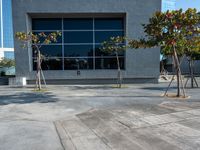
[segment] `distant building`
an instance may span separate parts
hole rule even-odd
[[[0,58],[4,57],[7,58],[14,59],[13,36],[12,19],[12,13],[11,4],[11,0],[0,0]]]
[[[162,0],[162,12],[164,12],[168,10],[175,10],[176,8],[176,0]]]

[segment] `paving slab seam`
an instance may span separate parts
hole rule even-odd
[[[59,134],[58,128],[56,124],[56,122],[53,122],[56,132],[59,138],[60,143],[63,149],[63,150],[67,150],[63,142],[63,140],[67,140],[66,139],[62,139],[61,134],[60,132]],[[71,139],[71,138],[68,134],[66,130],[63,126],[61,122],[59,121],[57,121],[60,125],[64,131],[66,133],[62,133],[69,138],[71,143],[73,144],[73,148],[76,150],[77,150],[76,146],[75,145]]]
[[[130,129],[143,129],[147,128],[151,127],[149,128],[153,127],[165,125],[169,124],[176,123],[183,121],[185,121],[193,118],[180,119],[182,118],[179,119],[181,120],[171,122],[163,123],[152,125],[151,126],[148,122],[143,120],[145,123],[149,124],[149,125],[142,127],[137,127],[139,128],[135,127],[137,128],[131,127],[130,126],[125,124],[126,123],[121,123],[120,121],[116,120],[116,121],[120,122],[123,126],[128,127]]]
[[[37,122],[50,123],[52,121],[46,121],[38,120],[24,119],[3,119],[1,118],[0,120],[4,122],[10,122],[14,121],[12,122],[17,121],[24,121]]]
[[[103,142],[101,143],[103,143],[109,148],[112,150],[114,150],[107,142],[106,143],[104,139],[103,141],[103,138],[99,136],[96,132],[94,132],[95,131],[89,128],[89,130],[93,133],[95,134],[93,135],[96,135],[99,139],[99,140]]]
[[[88,130],[90,130],[97,138],[111,150],[113,150],[113,148],[109,145],[108,144],[108,143],[103,140],[102,137],[101,137],[95,132],[90,128],[88,126]],[[67,130],[65,130],[67,129],[63,127],[62,122],[61,124],[66,133],[70,139],[74,146],[75,147],[76,147],[72,140],[72,139],[69,135]],[[90,109],[87,111],[86,112],[90,111],[89,110],[93,110],[95,108],[92,108]],[[80,119],[76,117],[76,119],[80,120],[84,125],[85,125]],[[78,137],[84,137],[84,135],[80,136]],[[78,150],[77,147],[76,150]],[[86,126],[87,126],[87,125],[86,124]]]
[[[119,122],[121,125],[127,128],[132,129],[138,129],[152,127],[160,125],[170,124],[171,123],[175,123],[181,121],[187,120],[189,118],[183,119],[185,118],[179,118],[181,119],[177,121],[173,121],[164,123],[160,123],[153,125],[152,125],[146,121],[145,120],[141,120],[144,121],[147,125],[143,127],[135,127],[135,128],[130,126],[122,121],[119,120],[115,118],[114,118],[112,119],[111,120]],[[160,115],[149,115],[154,117],[158,116],[162,116]],[[140,118],[136,118],[140,120],[140,119],[144,117],[138,117]],[[100,119],[102,118],[98,117],[96,117]],[[88,112],[90,111],[85,111]],[[172,113],[167,113],[170,114]],[[148,117],[150,116],[145,116]]]
[[[53,122],[54,127],[58,137],[61,145],[63,149],[64,150],[66,150],[63,144],[60,136],[58,132],[58,130],[56,126],[55,122]]]
[[[128,128],[128,129],[131,128],[130,126],[125,123],[121,122],[123,121],[115,120],[118,122],[122,125]]]

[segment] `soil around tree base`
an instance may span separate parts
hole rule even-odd
[[[166,96],[164,96],[164,94],[161,95],[161,96],[173,99],[175,99],[186,100],[190,98],[190,96],[185,96],[183,95],[177,96],[177,94],[173,93],[168,93],[170,94],[166,94]]]

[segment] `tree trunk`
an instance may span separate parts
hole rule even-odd
[[[181,84],[182,86],[183,96],[186,97],[185,91],[182,78],[181,73],[180,64],[178,56],[174,45],[173,46],[173,53],[172,57],[173,59],[173,63],[175,71],[177,78],[177,95],[175,96],[180,97],[181,95]],[[173,75],[172,80],[171,80],[169,85],[164,95],[165,97],[166,95],[168,90],[172,82],[175,75]]]
[[[176,68],[177,80],[177,97],[180,97],[180,92],[181,88],[180,83],[180,72],[178,68]]]
[[[37,48],[36,59],[36,90],[39,88],[38,85],[39,80],[38,80],[39,66],[38,53],[38,47],[37,46],[34,48]]]
[[[190,57],[189,64],[190,71],[191,81],[191,88],[194,88],[194,64],[192,59]]]
[[[38,73],[39,71],[38,77],[38,79],[39,83],[38,81],[39,86],[38,84],[39,90],[41,90],[41,55],[39,50],[38,55],[38,59],[39,69]]]
[[[117,78],[118,82],[118,87],[121,88],[122,86],[122,80],[121,71],[119,59],[118,53],[116,50],[115,54],[116,53],[117,64],[118,68],[118,73],[117,77],[118,79]]]
[[[195,88],[195,84],[197,88],[198,86],[198,84],[195,77],[194,72],[194,59],[193,61],[191,57],[188,58],[189,66],[189,76],[185,84],[185,88],[186,87],[189,80],[191,80],[191,88]]]
[[[177,97],[180,97],[181,89],[181,83],[180,85],[181,76],[180,65],[179,61],[175,47],[174,45],[173,51],[174,59],[174,63],[176,64],[174,64],[176,72],[177,80]]]
[[[38,47],[36,47],[37,49],[37,64],[36,77],[36,88],[39,90],[41,90],[41,55]]]

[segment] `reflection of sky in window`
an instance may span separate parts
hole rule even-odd
[[[4,39],[3,43],[4,47],[8,48],[12,48],[13,46],[13,37],[12,22],[12,17],[11,4],[11,0],[2,0],[3,12],[3,39]]]

